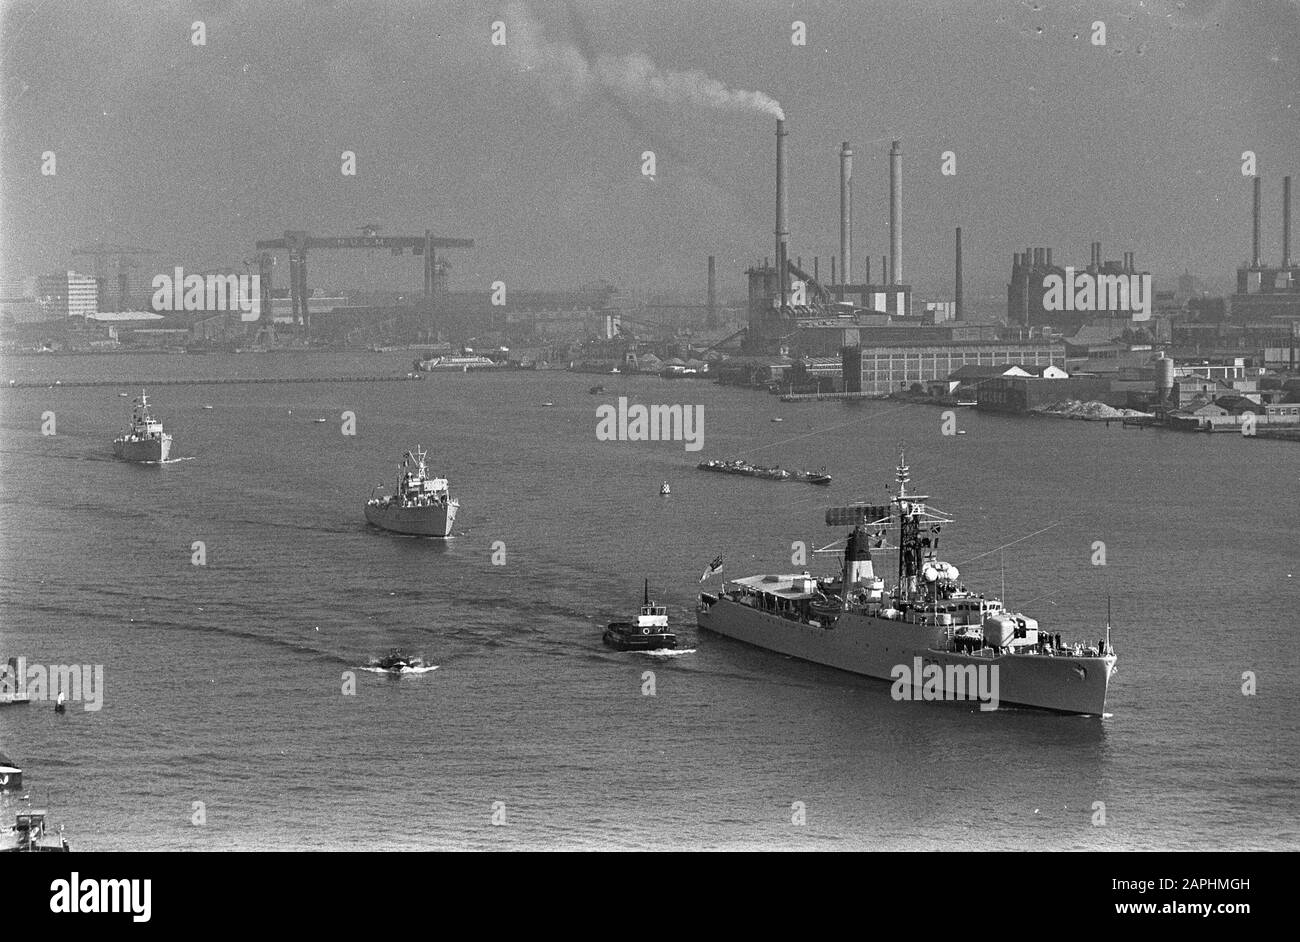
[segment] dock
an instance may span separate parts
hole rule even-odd
[[[405,381],[418,381],[424,378],[423,374],[408,375],[345,376],[335,377],[269,377],[223,378],[151,379],[73,381],[11,381],[1,388],[83,388],[108,387],[122,389],[163,386],[215,385],[272,384],[297,383],[365,383]]]

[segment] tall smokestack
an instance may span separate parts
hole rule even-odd
[[[891,254],[889,274],[890,284],[902,284],[901,242],[902,238],[901,175],[901,145],[899,141],[893,141],[889,152],[890,160],[890,250]]]
[[[962,228],[957,226],[955,238],[955,307],[954,318],[960,320],[963,315],[963,288],[962,265]]]
[[[1290,268],[1292,264],[1290,236],[1291,232],[1291,176],[1285,176],[1283,180],[1283,216],[1282,239],[1282,267]]]
[[[783,308],[789,303],[788,282],[788,256],[789,240],[788,217],[788,199],[785,168],[786,152],[785,140],[787,133],[784,119],[777,119],[776,179],[776,262],[780,295],[780,304]]]
[[[707,295],[707,315],[710,320],[714,318],[716,310],[716,280],[715,255],[708,256]]]
[[[853,152],[848,142],[843,142],[840,155],[840,271],[844,283],[852,283],[852,164]]]
[[[1251,267],[1258,269],[1262,266],[1261,253],[1260,220],[1261,216],[1261,180],[1259,176],[1254,176],[1253,183],[1252,228],[1252,258]]]

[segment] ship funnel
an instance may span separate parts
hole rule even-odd
[[[872,579],[875,577],[869,543],[869,534],[863,526],[857,526],[848,538],[845,553],[845,586]]]

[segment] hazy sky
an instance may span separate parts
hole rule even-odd
[[[477,239],[477,248],[453,253],[452,287],[469,290],[500,278],[520,286],[561,287],[602,279],[638,289],[703,285],[705,256],[715,253],[726,296],[742,294],[742,268],[773,253],[774,122],[758,95],[727,98],[719,84],[776,98],[789,116],[792,255],[827,257],[838,249],[838,147],[845,139],[855,146],[855,248],[857,256],[887,252],[887,148],[898,137],[904,152],[904,276],[925,293],[950,293],[953,227],[963,226],[968,290],[1001,290],[1017,247],[1052,245],[1057,259],[1086,261],[1089,241],[1100,238],[1107,259],[1129,250],[1158,276],[1188,268],[1219,282],[1250,253],[1250,181],[1241,174],[1241,152],[1255,150],[1264,180],[1264,256],[1280,255],[1281,176],[1300,173],[1300,0],[1003,0],[768,2],[589,0],[522,4],[396,0],[351,2],[34,0],[4,3],[0,31],[3,121],[0,166],[3,278],[32,275],[75,264],[69,249],[101,238],[159,249],[144,275],[179,264],[194,272],[251,259],[255,241],[295,229],[340,236],[374,222],[387,234],[435,233]],[[419,261],[368,252],[317,252],[309,262],[312,286],[421,284]],[[507,20],[506,48],[491,45],[491,23]],[[808,46],[791,45],[791,22],[807,23]],[[939,174],[944,150],[957,153],[957,176]],[[356,177],[340,173],[344,149],[357,153]],[[656,178],[640,173],[644,150],[657,153]],[[57,175],[41,176],[41,154],[55,151]],[[1106,23],[1106,46],[1089,43],[1094,20]],[[195,20],[205,23],[207,46],[190,43]]]

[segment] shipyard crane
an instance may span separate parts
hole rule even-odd
[[[107,259],[112,256],[118,256],[117,272],[118,288],[118,310],[127,310],[129,306],[127,299],[129,288],[129,269],[139,267],[139,263],[133,260],[132,256],[158,255],[158,251],[153,249],[107,243],[100,241],[71,251],[74,256],[93,256],[95,260],[94,265],[94,273],[102,295],[107,279]]]
[[[260,271],[263,296],[270,298],[271,262],[266,262],[276,250],[287,250],[289,263],[289,282],[293,321],[304,326],[308,325],[307,253],[308,249],[363,249],[390,248],[398,256],[406,250],[424,257],[424,297],[434,306],[442,285],[440,273],[445,271],[445,262],[437,257],[437,248],[474,248],[474,240],[436,237],[427,229],[422,236],[377,236],[380,226],[372,223],[361,227],[362,235],[346,237],[315,237],[302,230],[285,231],[283,238],[256,241],[256,247],[263,261]]]

